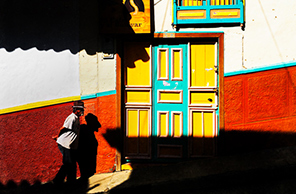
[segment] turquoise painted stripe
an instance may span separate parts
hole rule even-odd
[[[98,98],[99,97],[106,96],[116,94],[116,90],[110,90],[112,91],[107,91],[98,93],[96,94]]]
[[[244,74],[254,73],[264,71],[272,70],[276,69],[285,68],[289,67],[296,66],[296,61],[290,61],[292,62],[280,63],[268,66],[266,66],[255,68],[243,70],[238,71],[230,72],[224,74],[224,77],[232,76]]]
[[[106,96],[116,94],[116,90],[110,90],[112,91],[98,92],[100,93],[85,95],[81,96],[81,100],[85,100],[93,98]]]
[[[90,95],[85,95],[81,96],[81,100],[91,99],[92,98],[96,98],[96,94],[88,94]]]

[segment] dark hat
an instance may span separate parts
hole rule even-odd
[[[79,100],[80,101],[74,101],[74,105],[71,107],[75,108],[79,108],[84,109],[85,107],[84,106],[84,102],[83,102]]]

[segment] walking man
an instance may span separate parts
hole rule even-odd
[[[58,144],[58,147],[61,152],[63,156],[63,164],[60,169],[53,181],[56,184],[62,184],[67,176],[67,183],[71,184],[75,182],[76,180],[76,170],[77,152],[79,137],[80,129],[80,125],[79,118],[84,112],[84,103],[81,101],[75,101],[74,104],[73,109],[73,113],[70,114],[65,120],[62,128],[60,128],[58,135],[54,136],[53,139],[55,139]]]

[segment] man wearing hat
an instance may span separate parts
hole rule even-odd
[[[63,156],[63,164],[60,169],[53,181],[56,185],[57,184],[63,183],[65,178],[67,177],[67,183],[74,183],[76,179],[76,170],[77,152],[79,137],[80,129],[80,125],[79,118],[84,112],[84,103],[81,101],[74,101],[73,111],[65,120],[62,128],[60,128],[58,135],[54,136],[53,139],[55,139],[58,144],[58,147],[61,152]]]

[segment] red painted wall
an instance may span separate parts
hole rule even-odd
[[[4,184],[11,180],[17,183],[25,180],[31,183],[35,181],[46,181],[51,179],[61,164],[60,154],[55,142],[51,137],[58,132],[58,130],[62,125],[64,120],[72,110],[72,103],[69,103],[60,105],[42,108],[2,115],[0,115],[0,137],[1,141],[0,148],[1,155],[0,156],[0,181]]]
[[[72,111],[72,103],[66,103],[64,104],[24,111],[2,115],[0,115],[0,137],[1,141],[0,146],[0,183],[5,185],[8,181],[12,181],[18,184],[24,180],[32,184],[37,181],[45,182],[53,179],[61,165],[62,157],[52,136],[56,134],[66,118]],[[84,101],[86,106],[85,115],[88,113],[94,113],[97,117],[102,126],[97,133],[95,131],[95,136],[98,142],[97,155],[97,160],[96,173],[112,171],[115,161],[115,156],[116,146],[111,147],[103,135],[109,131],[116,130],[116,110],[115,95],[111,95],[94,99]],[[83,116],[81,121],[84,122]]]
[[[225,86],[224,90],[225,106],[225,129],[221,133],[223,138],[224,152],[237,152],[285,146],[296,145],[296,136],[295,138],[296,129],[296,67],[284,68],[247,74],[225,77]]]
[[[119,144],[113,145],[112,138],[117,139],[119,134],[117,133],[116,126],[116,95],[112,95],[108,96],[102,97],[96,99],[86,100],[84,101],[86,109],[85,110],[85,117],[89,112],[97,116],[99,121],[101,125],[101,128],[99,128],[98,132],[95,132],[95,135],[98,142],[97,157],[97,162],[96,171],[97,173],[110,172],[114,170],[115,159],[116,155],[116,149]],[[85,123],[84,117],[80,123]],[[110,136],[111,133],[114,136]]]

